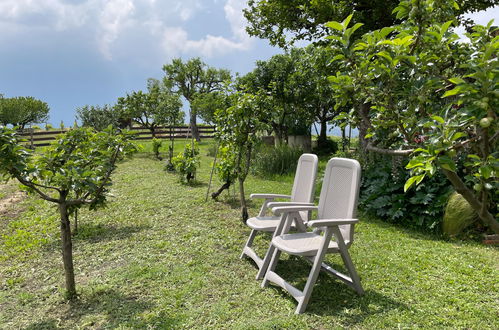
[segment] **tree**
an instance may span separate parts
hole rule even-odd
[[[264,93],[255,94],[244,92],[237,92],[232,95],[235,99],[234,105],[226,109],[220,109],[216,111],[217,136],[222,150],[227,149],[231,151],[226,153],[228,165],[234,164],[234,171],[226,170],[229,176],[235,175],[238,179],[240,193],[241,211],[241,215],[244,222],[248,219],[248,214],[245,195],[244,183],[249,171],[253,151],[255,146],[259,141],[259,133],[268,128],[262,119],[264,116],[268,107],[265,103],[269,101],[269,97]]]
[[[23,130],[27,124],[40,123],[48,120],[49,106],[44,102],[31,97],[16,97],[14,98],[0,98],[0,124],[16,126]]]
[[[300,72],[303,77],[303,90],[300,97],[307,112],[314,114],[315,121],[320,123],[320,130],[317,142],[319,149],[323,148],[327,143],[327,124],[337,117],[343,108],[335,108],[336,100],[334,97],[334,90],[327,77],[336,72],[337,66],[335,62],[331,62],[331,58],[333,53],[329,47],[323,47],[314,45],[310,45],[305,48],[301,59],[298,63],[297,72]]]
[[[93,106],[85,105],[85,106],[77,108],[77,119],[81,121],[82,126],[87,127],[91,127],[97,131],[101,131],[105,129],[110,125],[116,128],[122,129],[128,127],[130,122],[130,119],[125,118],[123,113],[120,112],[116,107],[107,105],[102,106]]]
[[[200,142],[200,137],[197,125],[197,109],[192,107],[192,102],[199,96],[218,91],[223,87],[224,83],[231,78],[229,71],[224,69],[216,69],[207,65],[198,58],[193,58],[184,63],[180,58],[172,59],[172,64],[167,64],[162,67],[166,77],[163,78],[164,85],[175,90],[178,94],[183,96],[190,104],[190,126],[193,137]]]
[[[150,78],[148,81],[148,94],[141,91],[129,93],[125,98],[119,98],[116,107],[121,111],[144,127],[150,130],[153,137],[156,137],[156,128],[163,125],[175,125],[181,116],[181,103],[179,95],[172,93],[169,89],[162,86],[158,80]]]
[[[111,175],[116,167],[116,163],[125,156],[135,151],[134,145],[129,141],[129,137],[118,133],[111,128],[98,133],[89,128],[73,129],[60,136],[58,140],[40,154],[36,154],[21,145],[15,131],[0,126],[0,177],[17,179],[30,193],[36,194],[43,199],[57,205],[60,217],[60,225],[63,261],[65,273],[66,290],[68,298],[76,298],[76,289],[73,265],[71,231],[69,215],[75,210],[85,206],[94,209],[103,205],[106,201],[106,196],[111,184]]]
[[[496,56],[499,42],[491,25],[484,27],[477,26],[470,35],[470,44],[459,42],[459,37],[449,30],[454,22],[456,3],[452,1],[404,1],[394,11],[401,23],[393,27],[369,32],[356,41],[351,40],[352,33],[360,27],[358,23],[349,28],[352,15],[342,22],[332,22],[327,24],[337,32],[330,37],[336,54],[332,59],[340,62],[340,71],[330,79],[334,85],[338,102],[354,104],[354,114],[360,124],[365,150],[381,154],[399,156],[413,156],[407,167],[414,174],[406,183],[406,190],[440,170],[449,180],[455,190],[462,194],[487,226],[498,234],[499,225],[493,214],[497,212],[497,195],[492,193],[497,187],[499,168],[497,112],[498,101],[497,88],[499,83],[497,71],[498,61]]]
[[[307,108],[306,99],[310,90],[310,77],[306,76],[304,71],[298,69],[300,62],[304,60],[304,50],[295,48],[284,54],[275,55],[266,61],[257,61],[255,70],[240,78],[238,84],[243,86],[252,93],[257,94],[265,93],[271,97],[267,103],[269,107],[264,120],[271,126],[279,143],[286,141],[290,130],[295,135],[308,135],[313,121],[313,114]]]
[[[389,15],[398,4],[399,0],[362,0],[358,1],[304,0],[249,0],[248,8],[244,10],[244,15],[249,23],[246,29],[250,35],[269,40],[272,45],[284,48],[292,45],[295,41],[304,40],[316,42],[321,40],[330,33],[325,23],[331,21],[341,21],[350,13],[354,12],[353,22],[362,22],[364,25],[359,34],[393,25],[396,21],[395,17]],[[460,8],[457,13],[459,15],[464,13],[487,9],[497,4],[496,0],[462,0],[458,1]]]

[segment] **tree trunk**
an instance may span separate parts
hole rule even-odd
[[[75,278],[74,273],[73,261],[72,248],[71,231],[68,211],[67,206],[63,201],[59,205],[59,209],[61,220],[60,228],[61,232],[62,250],[63,261],[65,273],[65,277],[67,296],[70,300],[76,298]]]
[[[347,141],[346,136],[346,129],[345,127],[341,127],[342,143],[342,151],[345,152],[346,150]]]
[[[211,195],[212,199],[216,199],[223,191],[230,188],[231,184],[231,182],[230,181],[226,181],[217,191],[212,193]]]
[[[445,169],[442,170],[457,192],[463,196],[470,205],[477,213],[484,224],[494,231],[497,234],[499,234],[499,223],[494,217],[488,210],[487,207],[483,207],[482,203],[476,198],[472,190],[466,187],[464,183],[456,173]]]
[[[317,147],[320,149],[326,146],[327,140],[327,119],[326,121],[325,117],[321,117],[320,120],[320,133],[318,137],[317,143]]]
[[[240,177],[239,178],[239,186],[240,194],[241,214],[243,223],[247,223],[246,222],[249,217],[247,209],[247,206],[245,198],[244,185],[244,179]]]
[[[198,142],[200,141],[200,136],[196,121],[197,121],[197,117],[195,112],[191,109],[190,116],[190,123],[191,133],[194,139]]]
[[[367,151],[367,141],[365,137],[367,133],[369,126],[369,114],[370,104],[368,104],[364,103],[358,107],[359,115],[360,113],[359,134],[359,142],[360,154],[365,155]]]

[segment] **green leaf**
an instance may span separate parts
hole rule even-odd
[[[353,33],[359,28],[365,24],[362,23],[356,23],[351,29],[351,33]]]
[[[492,167],[488,166],[483,166],[479,168],[479,172],[483,177],[485,179],[489,179],[492,175],[493,170]]]
[[[338,60],[341,60],[345,58],[345,56],[341,54],[335,56],[331,59],[330,63],[331,61],[331,63],[336,61]]]
[[[437,115],[433,115],[435,116],[431,116],[431,120],[432,119],[436,121],[441,124],[443,124],[445,122],[443,118]]]
[[[450,21],[448,21],[442,25],[440,31],[440,35],[442,36],[446,33],[450,26],[453,22],[451,19]]]
[[[385,51],[382,51],[375,54],[386,59],[391,63],[393,60],[389,53]]]
[[[416,183],[416,185],[420,183],[423,180],[425,176],[425,174],[421,174],[423,175],[412,176],[414,177],[409,178],[406,182],[404,186],[404,192],[408,192],[407,191],[412,185]]]
[[[343,28],[344,29],[346,29],[348,26],[353,16],[353,14],[351,14],[342,22]]]
[[[462,78],[458,77],[454,77],[454,78],[447,79],[451,82],[456,85],[465,83],[465,82]]]
[[[383,38],[384,38],[389,34],[396,28],[393,27],[385,27],[381,29],[380,33],[380,37]]]
[[[329,27],[339,31],[343,31],[343,25],[341,23],[334,21],[330,21],[325,24],[326,27]]]
[[[461,86],[458,86],[453,89],[445,92],[443,96],[441,97],[443,98],[460,94],[462,91],[462,90]]]
[[[463,132],[458,132],[454,134],[453,134],[451,138],[451,141],[455,141],[460,138],[463,137],[467,136],[467,134]]]
[[[411,159],[409,163],[407,164],[405,168],[407,169],[411,169],[417,167],[423,167],[423,162],[418,158]]]
[[[444,169],[448,170],[449,171],[456,172],[456,166],[454,162],[450,157],[446,156],[443,156],[439,158],[439,160],[440,166]]]

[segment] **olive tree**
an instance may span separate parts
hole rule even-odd
[[[103,205],[106,201],[107,193],[111,184],[111,175],[116,168],[116,163],[125,156],[135,151],[135,147],[129,140],[128,135],[120,134],[111,128],[97,133],[89,128],[73,129],[61,136],[41,153],[35,153],[23,147],[15,131],[4,127],[0,127],[0,177],[17,179],[29,192],[37,195],[42,199],[57,205],[60,221],[60,229],[67,298],[76,298],[76,289],[73,262],[70,214],[75,210],[85,206],[94,209]]]

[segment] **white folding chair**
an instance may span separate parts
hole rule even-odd
[[[360,183],[361,169],[359,164],[356,160],[341,158],[331,158],[327,164],[318,206],[280,206],[272,208],[273,214],[280,214],[283,223],[279,225],[279,231],[273,237],[270,250],[272,254],[270,263],[261,286],[266,287],[270,281],[287,290],[298,302],[296,314],[303,313],[307,306],[315,283],[321,268],[330,274],[337,277],[355,289],[361,296],[364,292],[348,251],[349,246],[353,243],[354,225],[359,220],[355,218]],[[275,272],[275,268],[281,252],[305,257],[313,263],[303,292],[294,287]],[[312,232],[288,233],[292,219],[300,212],[317,210],[318,214],[317,220],[309,221],[305,224],[310,228],[314,228]],[[349,273],[349,276],[335,270],[322,262],[326,253],[339,253]]]
[[[251,194],[250,198],[258,198],[265,199],[258,215],[247,220],[246,224],[252,229],[240,257],[242,258],[246,255],[256,262],[259,270],[255,279],[261,279],[265,273],[270,259],[270,255],[263,258],[263,259],[258,256],[252,247],[255,236],[259,231],[270,232],[274,232],[280,223],[280,216],[265,216],[270,207],[297,205],[307,205],[312,206],[315,192],[315,183],[317,172],[318,159],[316,155],[312,154],[304,154],[299,158],[298,162],[291,195],[271,194]],[[300,219],[295,222],[295,227],[302,231],[306,230],[303,221],[308,219],[308,211],[298,212]],[[282,198],[289,199],[289,202],[273,202],[277,198]]]

